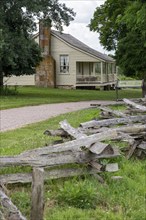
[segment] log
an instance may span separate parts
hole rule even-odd
[[[136,147],[140,149],[142,150],[145,150],[146,152],[146,142],[142,142],[141,144]]]
[[[102,167],[104,167],[100,164],[94,161],[90,161],[89,164],[89,165],[95,169],[97,170],[95,171],[102,172]]]
[[[131,134],[134,139],[140,140],[140,139],[144,141],[146,141],[146,132],[142,132],[142,131],[139,133]]]
[[[107,127],[103,127],[99,128],[94,128],[84,129],[84,133],[90,135],[91,135],[99,133],[109,131],[109,128]]]
[[[1,187],[0,188],[0,205],[2,208],[2,213],[5,219],[8,220],[26,220],[26,219],[21,213],[18,209],[12,202],[10,198],[4,193]]]
[[[78,163],[82,163],[80,164],[87,162],[89,159],[85,153],[84,152],[80,152],[72,153],[70,150],[69,152],[65,152],[61,154],[46,154],[48,153],[36,156],[38,155],[33,155],[33,154],[28,157],[25,157],[23,158],[19,156],[5,157],[1,157],[0,160],[0,165],[1,167],[10,166],[23,166],[42,167],[53,167],[62,165],[67,164]]]
[[[144,125],[139,125],[133,124],[135,125],[130,125],[118,127],[116,130],[118,132],[133,133],[139,133],[145,131],[146,131],[146,124]]]
[[[22,183],[30,183],[32,180],[32,174],[30,173],[17,173],[13,174],[8,174],[0,175],[0,184],[7,184]]]
[[[98,107],[101,111],[106,112],[113,116],[124,117],[124,118],[127,117],[125,114],[119,111],[113,110],[109,108],[105,107],[101,107],[103,106],[99,107]]]
[[[141,110],[141,111],[146,112],[146,107],[135,103],[136,102],[131,101],[127,99],[123,99],[123,100],[125,103],[134,107]]]
[[[33,220],[43,220],[44,204],[44,170],[41,168],[33,168],[32,179],[32,189],[31,206],[31,215],[30,219]]]
[[[59,165],[74,163],[83,163],[88,161],[89,160],[88,156],[90,156],[86,153],[82,151],[84,146],[87,150],[93,143],[95,143],[99,141],[106,140],[117,136],[117,132],[115,131],[109,131],[108,134],[105,132],[98,134],[91,135],[85,138],[80,139],[71,141],[64,143],[45,147],[27,151],[22,153],[18,156],[14,156],[0,157],[0,167],[6,166],[17,165],[25,166],[28,165],[35,167],[51,167]],[[113,155],[114,158],[117,155]]]
[[[134,153],[134,152],[136,148],[141,142],[142,141],[135,141],[133,145],[131,145],[126,157],[128,158],[126,159],[130,159]]]
[[[4,216],[0,210],[0,220],[6,220]]]
[[[63,120],[65,121],[62,121],[59,123],[61,128],[72,137],[75,139],[80,139],[85,138],[88,136],[82,132],[81,131],[81,130],[73,128],[67,121],[68,120]]]
[[[98,133],[99,129],[93,129],[93,132],[98,134],[105,133],[107,132],[108,135],[108,132],[112,132],[113,130],[113,132],[116,131],[119,135],[122,131],[122,133],[128,133],[134,135],[138,135],[138,136],[142,134],[137,134],[143,132],[145,133],[146,129],[146,125],[136,124],[132,125],[122,126],[120,126],[116,128],[112,128],[104,129],[106,130],[100,133]],[[119,136],[116,137],[116,136],[112,139],[119,138]],[[91,128],[90,130],[90,134],[92,132]],[[113,138],[112,137],[110,138],[111,139]],[[88,130],[87,131],[88,133]]]
[[[105,131],[104,131],[99,134],[94,134],[86,137],[82,139],[74,140],[64,143],[51,146],[51,145],[46,147],[40,148],[39,148],[32,150],[27,151],[20,154],[20,157],[28,157],[31,155],[40,155],[54,153],[59,153],[67,151],[69,151],[73,152],[80,151],[81,153],[82,149],[81,147],[84,146],[87,148],[88,148],[94,143],[101,141],[107,140],[118,136],[117,132],[115,130],[113,131],[109,131],[108,133]],[[2,158],[4,157],[0,157],[0,159]],[[1,164],[1,159],[0,162]]]
[[[86,122],[80,124],[80,128],[81,127],[84,129],[98,127],[108,126],[120,124],[125,124],[133,122],[146,122],[146,115],[140,115],[138,116],[131,116],[124,118],[116,118],[112,119],[100,120],[94,120]]]
[[[87,168],[67,168],[65,169],[55,169],[48,171],[44,171],[44,180],[55,179],[70,177],[76,176],[89,175],[95,173],[97,173],[97,170],[90,169],[90,170]],[[0,175],[0,184],[7,184],[24,183],[31,183],[32,181],[32,173],[18,173],[16,174],[12,174]]]
[[[0,158],[0,165],[1,167],[12,166],[19,166],[17,165],[23,166],[42,167],[52,167],[59,166],[67,164],[71,164],[75,163],[80,164],[87,163],[91,160],[93,159],[106,158],[112,158],[116,157],[120,155],[116,148],[115,150],[114,148],[114,152],[112,155],[110,154],[92,155],[88,153],[90,152],[86,150],[86,148],[82,147],[83,151],[78,151],[76,152],[70,151],[62,153],[50,154],[44,153],[40,155],[35,155],[31,154],[29,157],[25,157],[23,158],[19,156],[3,157]]]
[[[135,109],[129,106],[125,111],[125,112],[127,115],[138,114],[143,114],[143,111],[139,109]]]
[[[119,105],[123,105],[123,100],[116,102],[111,102],[107,103],[107,102],[99,104],[93,103],[89,105],[92,107],[105,106],[112,106]]]
[[[134,139],[134,138],[129,135],[129,134],[121,132],[119,132],[119,134],[118,138],[113,139],[119,141],[117,140],[121,140],[127,142],[130,144],[133,144],[135,140]]]

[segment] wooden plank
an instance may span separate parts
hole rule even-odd
[[[76,152],[68,151],[70,152],[66,152],[59,154],[60,153],[53,154],[49,154],[35,155],[31,154],[30,157],[21,157],[17,156],[7,157],[1,157],[0,160],[0,165],[1,167],[8,166],[19,166],[17,165],[23,166],[42,167],[53,167],[67,164],[78,163],[84,163],[88,161],[89,159],[85,153],[83,152]]]
[[[72,137],[76,139],[80,139],[85,138],[88,136],[82,132],[81,131],[81,130],[73,128],[67,121],[68,120],[63,120],[65,121],[62,121],[59,123],[62,129]]]
[[[110,172],[117,172],[119,170],[118,165],[117,163],[110,163],[106,165],[105,171]]]
[[[2,212],[1,211],[0,209],[0,220],[6,220]]]
[[[122,100],[125,102],[125,103],[134,107],[141,110],[141,111],[146,112],[146,107],[136,103],[132,101],[125,98],[125,99]]]
[[[86,122],[80,124],[80,126],[84,129],[96,127],[100,127],[113,125],[122,124],[127,124],[133,122],[146,122],[146,115],[140,115],[136,116],[128,116],[125,118],[117,118],[102,120],[93,120]]]
[[[2,207],[2,213],[5,219],[8,220],[26,220],[26,219],[21,213],[18,209],[12,202],[10,198],[4,193],[2,187],[0,187],[0,204]]]
[[[93,144],[89,149],[89,151],[98,155],[105,154],[113,155],[114,153],[114,151],[111,145],[110,144],[100,143],[102,142],[97,142]]]
[[[121,132],[119,132],[119,134],[118,138],[112,139],[114,140],[118,140],[116,141],[121,140],[127,142],[130,144],[133,144],[135,140],[134,139],[134,138],[129,135],[129,134]]]
[[[94,154],[91,156],[90,154],[90,159],[94,160],[97,159],[101,159],[114,158],[122,155],[120,154],[119,149],[118,147],[114,147],[113,150],[114,151],[113,154],[112,154],[108,152],[107,152],[100,154],[96,155],[98,154]]]
[[[30,173],[17,173],[13,174],[8,174],[0,175],[0,184],[6,184],[21,183],[30,183],[32,180],[32,174]]]
[[[117,131],[118,133],[123,132],[128,133],[132,133],[134,134],[146,131],[146,127],[145,123],[144,125],[139,124],[141,125],[135,124],[134,125],[120,126],[116,128],[111,128],[105,129],[105,133],[106,131],[108,135],[108,132]],[[101,133],[97,133],[100,134],[101,134]],[[96,131],[98,132],[98,130]]]
[[[142,141],[136,141],[131,145],[126,157],[128,158],[126,159],[130,159],[132,155],[133,155],[136,148],[141,142]]]
[[[125,114],[119,111],[113,110],[109,108],[105,107],[101,107],[103,106],[99,107],[101,106],[98,107],[101,111],[106,112],[112,115],[112,116],[125,117],[123,118],[127,117]]]
[[[68,168],[64,169],[55,169],[48,171],[44,171],[44,178],[45,180],[52,179],[57,179],[61,178],[77,176],[87,175],[93,174],[93,171],[95,170],[90,170],[87,168]],[[6,184],[23,183],[31,183],[32,181],[32,174],[30,173],[19,173],[15,174],[10,174],[0,175],[0,184]]]
[[[35,167],[49,167],[66,164],[75,163],[83,163],[88,161],[89,160],[88,155],[87,153],[83,151],[83,146],[87,149],[94,143],[98,141],[106,140],[117,136],[117,134],[116,130],[114,131],[110,132],[101,132],[100,134],[96,134],[88,136],[88,137],[60,144],[45,147],[27,151],[17,156],[14,156],[0,157],[0,167],[7,166],[16,165],[20,165],[24,166],[29,165]]]
[[[116,131],[109,131],[108,133],[105,131],[104,131],[99,134],[94,134],[86,137],[82,139],[74,140],[60,144],[55,145],[51,146],[51,145],[41,148],[39,148],[32,150],[27,151],[20,154],[21,157],[29,157],[31,154],[36,155],[40,155],[52,153],[59,153],[67,151],[71,151],[73,152],[78,151],[82,151],[82,148],[80,147],[85,146],[87,148],[89,148],[92,144],[96,142],[101,141],[107,140],[113,137],[117,137],[118,136]],[[2,158],[1,156],[0,159]]]
[[[58,153],[54,154],[50,154],[34,155],[30,155],[30,157],[25,157],[23,158],[18,156],[6,157],[1,157],[0,160],[0,165],[1,167],[12,166],[19,166],[17,165],[23,166],[42,167],[53,167],[51,168],[58,166],[68,164],[78,163],[79,164],[87,163],[91,160],[93,156],[82,146],[82,150],[84,151],[79,151],[77,152],[72,150],[72,151],[65,152],[60,154]],[[94,158],[113,158],[120,155],[119,154],[114,148],[114,154],[110,155],[109,154],[105,154],[95,155]]]
[[[31,206],[31,215],[30,219],[33,220],[43,220],[44,204],[44,170],[41,168],[33,168],[32,181],[32,189]]]
[[[96,169],[96,171],[100,172],[98,173],[103,172],[101,170],[103,166],[100,164],[94,161],[90,161],[89,164],[90,166]]]
[[[141,144],[136,147],[140,149],[142,150],[145,150],[146,152],[146,142],[142,142]]]
[[[111,101],[99,104],[95,103],[90,104],[91,107],[95,107],[104,106],[112,106],[119,105],[123,105],[123,101],[122,100],[117,103],[116,101],[114,102],[109,102]]]

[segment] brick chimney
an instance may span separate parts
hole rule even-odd
[[[43,21],[40,21],[39,24],[39,44],[42,51],[42,55],[43,59],[39,66],[36,69],[36,73],[35,82],[36,86],[45,87],[55,87],[55,62],[52,56],[51,55],[51,30],[50,25],[46,24],[45,25]]]

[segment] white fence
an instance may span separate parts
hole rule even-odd
[[[5,77],[4,78],[4,85],[10,85],[14,86],[19,85],[26,86],[24,85],[28,85],[32,86],[30,85],[35,85],[35,76],[34,74],[32,75],[17,76]]]

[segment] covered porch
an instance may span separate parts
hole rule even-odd
[[[76,85],[79,86],[99,86],[113,85],[116,83],[117,77],[116,66],[114,62],[112,63],[102,62],[76,62]]]

